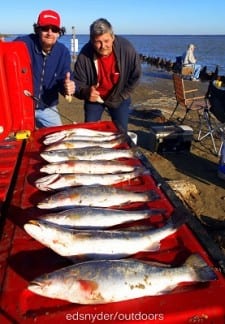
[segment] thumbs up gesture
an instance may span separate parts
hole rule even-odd
[[[97,102],[102,103],[104,102],[100,96],[100,91],[99,93],[98,88],[99,84],[95,85],[94,85],[90,87],[90,92],[89,101],[92,102]]]
[[[74,94],[75,90],[75,82],[71,80],[70,79],[70,72],[67,72],[66,75],[64,82],[65,94],[66,92],[65,99],[69,102],[73,101],[72,100],[72,95]]]

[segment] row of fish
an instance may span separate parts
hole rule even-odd
[[[164,214],[165,210],[150,208],[139,210],[122,210],[117,208],[132,203],[147,203],[161,197],[154,190],[139,192],[115,188],[113,184],[132,179],[146,173],[143,168],[127,164],[117,160],[121,158],[130,159],[138,157],[134,149],[115,149],[111,144],[124,140],[120,133],[98,131],[80,128],[75,128],[47,135],[42,142],[48,147],[40,153],[42,158],[49,163],[40,169],[48,175],[37,180],[34,184],[41,190],[61,190],[47,197],[38,203],[37,207],[43,209],[56,209],[56,211],[42,216],[25,224],[24,228],[29,235],[58,254],[70,259],[75,262],[82,257],[87,260],[42,276],[34,280],[29,284],[28,289],[37,294],[52,298],[57,298],[80,304],[98,304],[121,301],[147,296],[155,296],[169,292],[182,282],[202,282],[216,280],[216,275],[199,255],[191,255],[181,267],[174,267],[131,259],[132,256],[141,251],[158,251],[162,240],[174,234],[184,222],[183,216],[176,212],[163,227],[133,230],[129,228],[110,229],[110,227],[150,218],[154,214]],[[106,146],[84,144],[92,141],[102,143]],[[82,142],[82,148],[77,148]]]

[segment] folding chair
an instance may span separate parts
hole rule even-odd
[[[205,97],[206,96],[195,96],[194,93],[199,90],[197,89],[185,90],[183,77],[178,74],[174,73],[173,76],[173,81],[176,100],[176,105],[172,113],[169,118],[169,121],[173,116],[174,114],[178,107],[178,106],[182,106],[185,110],[185,114],[184,114],[183,118],[179,119],[180,123],[183,123],[186,117],[189,112],[193,111],[197,112],[199,120],[200,118],[200,111],[203,111],[206,106],[207,108],[207,101]]]
[[[202,116],[200,118],[200,125],[198,137],[198,140],[201,141],[210,135],[212,141],[215,154],[220,155],[223,141],[225,137],[225,88],[218,88],[215,84],[216,80],[212,80],[209,84],[208,90],[206,96],[211,106],[204,108]],[[220,145],[218,150],[215,143],[214,134],[220,137],[221,141]],[[203,134],[204,130],[204,125],[207,131]]]
[[[205,107],[202,114],[200,118],[200,124],[198,136],[198,141],[201,141],[210,135],[213,146],[215,154],[219,154],[220,150],[221,150],[221,145],[218,152],[215,142],[214,135],[216,133],[218,133],[219,129],[218,125],[216,123],[213,119],[211,115],[210,110],[208,107]],[[203,136],[202,134],[204,131],[204,125],[206,129],[206,131]]]

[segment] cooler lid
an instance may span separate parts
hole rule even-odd
[[[31,62],[28,50],[26,46],[23,42],[0,42],[0,112],[1,110],[0,119],[0,140],[4,139],[9,136],[10,133],[14,133],[25,130],[32,131],[34,128],[34,103],[32,99],[24,94],[25,90],[33,94],[33,84],[32,77]]]

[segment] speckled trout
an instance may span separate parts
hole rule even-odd
[[[51,223],[42,219],[31,220],[23,226],[28,234],[41,243],[62,256],[72,259],[79,256],[90,258],[107,259],[120,258],[129,256],[137,253],[141,251],[155,251],[159,250],[161,241],[167,237],[173,234],[177,231],[178,227],[171,222],[158,229],[138,230],[135,231],[131,230],[82,230],[74,229]]]
[[[98,207],[106,207],[119,206],[135,202],[146,202],[155,200],[159,198],[159,196],[154,190],[143,192],[134,192],[117,188],[106,186],[99,185],[97,186],[84,186],[65,189],[51,195],[46,198],[37,204],[37,208],[38,207],[42,209],[47,209],[63,207],[87,206]]]
[[[96,147],[96,146],[106,148],[112,148],[124,143],[125,143],[125,139],[124,137],[120,137],[120,138],[112,140],[105,141],[103,138],[102,141],[86,140],[85,139],[81,140],[71,140],[61,141],[47,146],[44,150],[45,151],[60,150],[64,150],[77,148]]]
[[[130,222],[138,221],[144,219],[149,219],[153,215],[162,214],[166,213],[164,209],[157,209],[153,208],[149,209],[131,210],[123,210],[106,208],[92,207],[75,207],[58,212],[46,214],[41,216],[41,219],[60,225],[73,227],[80,228],[105,228],[113,226]]]
[[[167,294],[176,288],[179,284],[192,283],[196,285],[199,282],[208,282],[216,279],[216,275],[212,268],[206,263],[202,257],[197,254],[193,254],[188,257],[183,265],[179,266],[164,267],[160,265],[156,266],[140,261],[132,259],[118,260],[98,260],[88,261],[66,267],[50,273],[40,276],[29,283],[28,288],[31,291],[42,296],[65,300],[72,303],[85,304],[102,304],[129,300],[146,296],[154,296]]]
[[[49,145],[53,143],[55,143],[61,140],[70,138],[71,139],[72,137],[79,136],[83,138],[88,137],[93,137],[91,138],[97,137],[101,138],[103,140],[108,138],[112,139],[116,137],[116,135],[117,137],[119,132],[103,131],[89,129],[85,128],[81,128],[77,127],[78,128],[69,129],[56,132],[48,134],[44,137],[43,142],[45,145]]]
[[[70,187],[74,187],[84,185],[111,185],[120,183],[125,181],[129,181],[141,175],[149,172],[143,167],[137,167],[134,171],[121,173],[107,174],[63,174],[65,175],[56,174],[48,175],[40,178],[35,181],[35,186],[40,190],[44,191],[48,191]]]
[[[127,164],[124,162],[114,160],[110,161],[104,160],[90,161],[80,160],[82,161],[77,160],[79,161],[71,161],[57,162],[49,163],[41,167],[40,171],[45,173],[52,174],[56,173],[59,174],[80,173],[87,174],[111,174],[121,172],[130,172],[135,170],[136,166]]]
[[[91,147],[72,149],[64,150],[42,151],[40,154],[42,158],[48,162],[56,162],[72,160],[93,160],[91,161],[98,160],[112,160],[120,158],[134,158],[135,156],[135,150],[129,149],[102,148],[97,146],[93,146],[95,147]]]

